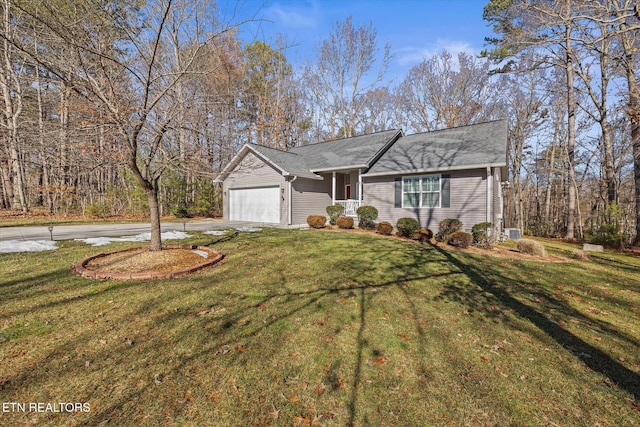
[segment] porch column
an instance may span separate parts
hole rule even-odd
[[[487,175],[487,185],[486,208],[486,222],[493,223],[492,212],[493,193],[492,178],[493,180],[492,174],[491,167],[486,167]]]
[[[363,201],[363,184],[362,180],[361,169],[359,169],[358,172],[358,197],[359,205],[361,205]]]
[[[332,172],[332,205],[335,205],[336,199],[335,197],[336,193],[336,171]]]

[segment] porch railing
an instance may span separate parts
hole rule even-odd
[[[345,208],[344,215],[344,216],[357,217],[357,213],[356,212],[359,207],[360,207],[361,203],[359,200],[351,199],[347,199],[349,200],[336,200],[335,203],[344,207]]]

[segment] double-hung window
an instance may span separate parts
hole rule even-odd
[[[404,208],[436,208],[440,207],[441,201],[441,179],[440,175],[430,175],[428,176],[421,176],[403,177],[402,182],[402,199]]]

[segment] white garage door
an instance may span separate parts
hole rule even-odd
[[[280,187],[262,187],[259,188],[233,189],[229,190],[229,202],[230,214],[229,216],[231,220],[270,223],[280,223]]]

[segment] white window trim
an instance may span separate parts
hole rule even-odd
[[[436,209],[441,208],[442,204],[442,174],[431,174],[429,175],[422,175],[402,176],[402,189],[401,196],[402,208],[421,209]],[[431,207],[426,206],[422,206],[422,198],[424,193],[427,193],[422,190],[422,178],[432,178],[437,176],[439,185],[438,192],[438,202],[437,206]],[[421,205],[417,207],[411,206],[405,206],[405,179],[420,179],[419,205]]]

